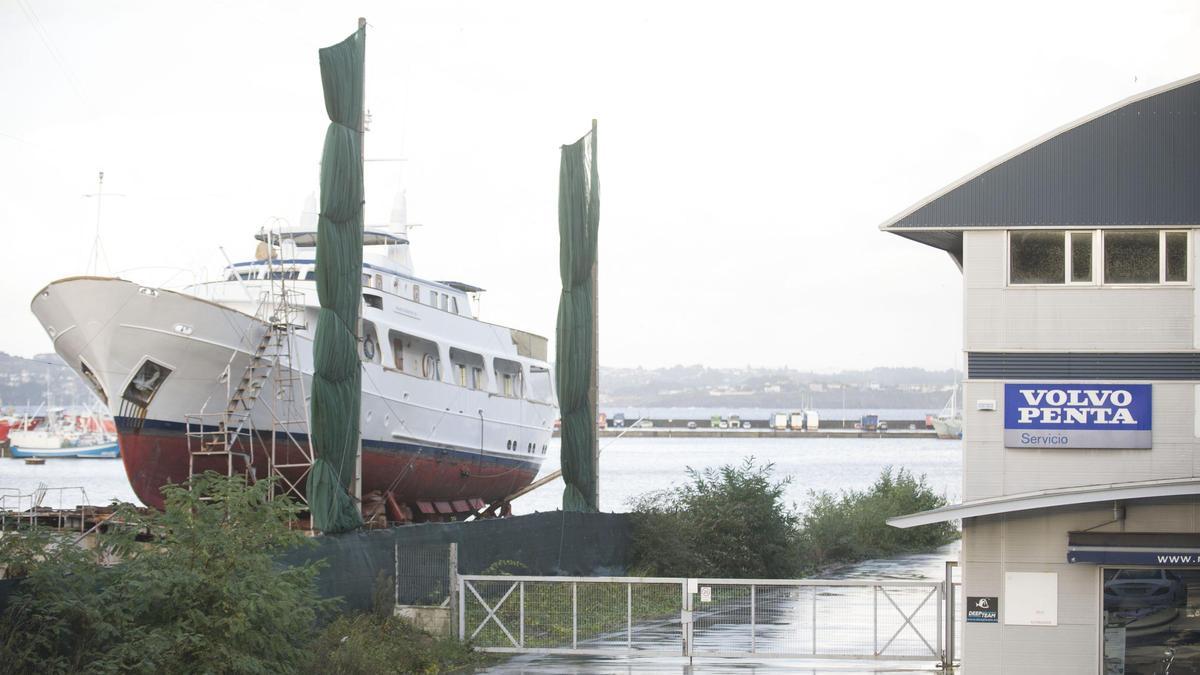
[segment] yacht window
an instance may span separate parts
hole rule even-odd
[[[399,294],[400,288],[399,278],[393,277],[393,294]]]
[[[420,302],[420,289],[419,285],[414,284],[412,288],[412,298],[414,302]]]
[[[363,336],[362,343],[362,356],[364,360],[375,363],[379,363],[381,359],[379,344],[375,327],[373,323],[369,321],[362,321]]]
[[[1015,284],[1062,284],[1065,280],[1065,242],[1064,233],[1060,231],[1010,231],[1010,283]]]
[[[314,280],[316,275],[315,270],[313,271],[307,271],[305,274],[304,279],[307,280]]]
[[[506,359],[496,358],[494,361],[494,367],[497,379],[501,386],[500,393],[505,396],[512,397],[520,397],[522,393],[521,365],[515,361],[511,361]]]
[[[381,274],[375,274],[374,277],[375,284],[375,288],[381,290],[383,289],[383,279]]]
[[[371,308],[378,309],[383,309],[383,302],[381,297],[371,294],[363,294],[363,298],[366,305]]]
[[[458,305],[456,297],[450,297],[450,311],[455,314],[459,313]]]
[[[480,386],[482,370],[484,366],[483,357],[478,354],[454,347],[449,350],[449,358],[455,369],[456,382],[461,386],[476,389]]]
[[[391,341],[394,363],[394,367],[398,370],[404,371],[403,344],[403,339],[400,337],[393,331],[391,335]]]
[[[436,308],[438,305],[438,295],[437,291],[431,290],[429,294],[429,304]]]
[[[1185,231],[1164,231],[1165,282],[1188,282],[1188,249],[1189,233]]]
[[[1155,230],[1109,230],[1104,232],[1104,282],[1112,284],[1135,284],[1158,283],[1160,278],[1160,232]]]
[[[448,309],[448,303],[449,295],[442,293],[440,300],[440,307],[443,311]]]
[[[553,387],[550,370],[548,368],[534,365],[530,367],[529,388],[529,399],[544,402],[553,402]]]
[[[361,274],[361,283],[363,287],[369,287],[371,279],[369,274]]]

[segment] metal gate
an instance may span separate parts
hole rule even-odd
[[[553,577],[461,575],[459,579],[458,633],[478,649],[489,652],[661,656],[737,656],[903,660],[948,663],[950,637],[946,630],[954,624],[948,604],[948,582],[860,580],[771,580],[617,577]]]

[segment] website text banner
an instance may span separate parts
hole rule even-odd
[[[1152,448],[1152,384],[1113,384],[1091,383],[1052,384],[1044,383],[1005,383],[1004,428],[1005,446],[1011,448]]]

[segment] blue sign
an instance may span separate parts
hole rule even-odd
[[[1005,448],[1152,448],[1152,384],[1087,384],[1005,383],[1004,428]]]

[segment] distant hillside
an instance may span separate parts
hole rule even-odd
[[[760,407],[788,409],[803,406],[818,408],[906,408],[936,411],[942,409],[961,374],[954,370],[933,371],[916,368],[884,368],[823,374],[780,368],[718,369],[695,365],[654,369],[632,368],[600,368],[600,396],[602,404],[612,406],[678,407]]]
[[[939,411],[950,395],[950,388],[962,377],[954,370],[932,371],[914,368],[884,368],[823,374],[780,368],[720,369],[695,365],[653,369],[601,367],[600,372],[601,404],[611,406],[687,407],[761,407],[789,409],[801,406],[824,408],[903,408]],[[42,354],[24,358],[0,352],[0,407],[38,405],[45,401],[48,377],[54,403],[60,405],[90,404],[97,401],[87,386],[56,354]]]
[[[37,406],[45,401],[48,388],[55,405],[85,405],[95,403],[97,399],[78,375],[66,365],[57,354],[39,354],[29,359],[0,352],[0,406],[5,407],[32,405]]]

